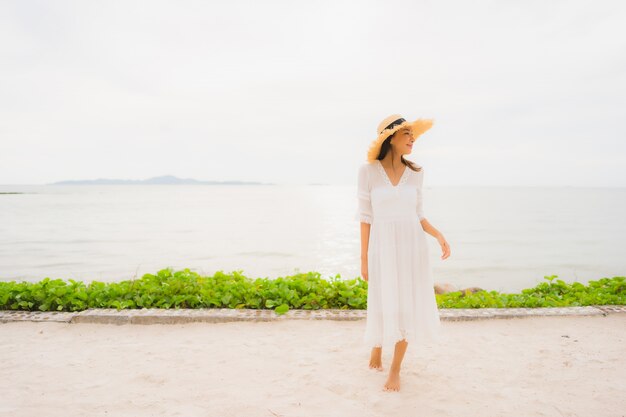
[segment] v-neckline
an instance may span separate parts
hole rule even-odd
[[[390,186],[395,188],[399,186],[403,181],[403,179],[405,175],[408,168],[405,164],[404,170],[401,175],[397,183],[397,184],[394,185],[388,175],[383,165],[382,164],[381,160],[377,160],[377,161],[382,172],[387,182]]]

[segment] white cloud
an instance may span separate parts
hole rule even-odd
[[[236,1],[230,2],[116,1],[103,3],[92,1],[26,2],[10,1],[0,4],[0,147],[0,183],[43,183],[65,179],[114,178],[145,178],[166,173],[201,179],[254,179],[262,181],[352,183],[380,119],[392,113],[435,118],[435,126],[423,137],[411,158],[429,167],[429,184],[494,184],[626,186],[626,129],[623,125],[626,103],[625,7],[620,1],[464,2],[377,2],[331,1],[313,3]],[[534,164],[530,175],[523,167]]]

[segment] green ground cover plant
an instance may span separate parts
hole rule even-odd
[[[289,276],[274,278],[248,278],[239,271],[228,273],[219,271],[212,276],[202,276],[188,269],[175,271],[170,267],[153,274],[145,274],[142,278],[108,283],[93,281],[87,284],[80,281],[45,278],[38,282],[0,282],[0,310],[53,311],[80,311],[92,308],[138,309],[145,308],[199,308],[272,309],[280,315],[291,309],[367,309],[367,282],[358,277],[346,280],[338,275],[324,279],[318,272],[299,273]],[[584,285],[578,282],[566,283],[555,275],[544,277],[545,281],[532,288],[525,289],[518,293],[502,293],[495,291],[460,291],[436,295],[437,303],[440,308],[478,308],[553,307],[603,305],[626,305],[626,277],[603,278]]]

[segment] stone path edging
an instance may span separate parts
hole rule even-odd
[[[0,310],[0,323],[26,321],[45,322],[117,324],[176,324],[196,322],[221,323],[225,322],[246,321],[256,322],[300,319],[301,320],[361,320],[366,318],[366,310],[341,310],[337,309],[315,310],[291,310],[283,315],[278,315],[272,310],[236,309],[90,309],[79,312],[48,312]],[[615,313],[626,313],[626,305],[614,305],[612,306],[595,306],[540,308],[494,308],[472,309],[439,309],[441,321],[460,321],[497,318],[519,318],[535,316],[604,316]]]

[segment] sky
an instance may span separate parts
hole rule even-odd
[[[379,123],[390,114],[401,114],[407,119],[432,118],[435,125],[420,137],[407,158],[423,166],[426,186],[571,186],[626,187],[626,2],[601,0],[449,1],[226,1],[64,1],[0,0],[0,184],[44,184],[57,181],[104,178],[143,179],[163,175],[218,181],[257,181],[281,184],[356,184],[358,167],[363,164]]]

